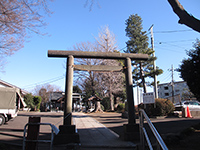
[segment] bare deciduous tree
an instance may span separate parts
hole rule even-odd
[[[113,94],[118,92],[123,91],[124,85],[125,84],[124,80],[124,76],[122,72],[108,72],[104,73],[100,72],[89,71],[88,73],[79,72],[77,76],[83,80],[82,86],[89,88],[88,87],[89,85],[93,95],[97,93],[103,96],[107,96],[110,97],[111,106],[111,110],[114,110],[114,103]],[[96,39],[95,43],[89,43],[91,42],[77,44],[74,46],[74,50],[83,51],[89,51],[110,52],[116,52],[117,50],[116,42],[114,34],[109,31],[108,25],[100,30],[98,37],[94,39]],[[117,66],[121,65],[119,61],[115,60],[109,60],[89,59],[79,59],[75,62],[83,65],[102,65]],[[90,96],[92,95],[87,95]]]
[[[61,91],[59,87],[58,87],[54,85],[47,84],[43,85],[39,85],[35,87],[34,91],[34,95],[41,96],[42,100],[41,105],[41,109],[44,109],[41,111],[46,111],[47,106],[49,105],[49,101],[50,95],[52,92],[59,92]]]
[[[98,78],[98,73],[91,71],[87,71],[88,70],[84,71],[75,71],[75,78],[77,79],[74,81],[84,89],[84,92],[87,92],[87,95],[84,96],[87,98],[88,98],[93,95],[94,95],[100,91],[101,91],[101,88],[98,83],[99,83]],[[97,51],[99,50],[95,48],[94,43],[88,42],[84,42],[77,44],[73,46],[74,50],[79,51]],[[75,59],[75,65],[96,65],[100,64],[101,60],[97,59]]]
[[[102,82],[101,83],[103,86],[105,90],[107,95],[109,96],[111,105],[111,109],[113,112],[114,108],[114,98],[113,94],[123,91],[123,90],[125,87],[125,80],[124,75],[123,73],[119,71],[120,72],[112,72],[102,73],[100,74]],[[99,32],[99,36],[96,39],[98,49],[99,49],[103,52],[117,52],[117,49],[115,35],[109,30],[108,26],[104,26],[106,27],[102,28],[101,32]],[[119,66],[122,64],[117,60],[103,60],[104,61],[100,64],[102,65],[115,66]]]
[[[1,40],[0,47],[0,60],[5,59],[6,56],[10,56],[23,47],[26,36],[27,38],[28,31],[34,32],[38,34],[40,33],[38,29],[38,28],[46,25],[43,19],[43,16],[39,14],[39,11],[44,10],[47,14],[51,13],[48,8],[48,1],[46,0],[1,0],[0,3],[0,42]],[[1,67],[4,64],[0,62]]]
[[[85,5],[86,8],[89,4],[89,10],[92,11],[92,8],[95,2],[95,0],[86,0]],[[96,0],[98,6],[100,9],[100,6],[98,2],[98,0]]]
[[[49,84],[45,84],[43,85],[39,85],[35,87],[34,91],[34,95],[37,95],[41,97],[42,98],[41,107],[40,106],[41,111],[47,111],[48,106],[50,106],[49,100],[50,98],[50,94],[53,92],[59,92],[61,91],[60,88],[54,85]]]
[[[61,91],[61,89],[55,85],[47,84],[43,84],[45,85],[37,85],[35,88],[33,93],[35,94],[33,95],[42,96],[40,95],[41,89],[45,89],[47,93],[48,92],[52,92],[55,91],[56,92]]]

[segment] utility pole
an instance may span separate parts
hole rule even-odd
[[[171,77],[172,76],[171,84],[172,88],[172,101],[174,104],[174,72],[173,65],[171,65],[171,69],[170,70],[172,73]]]
[[[154,88],[155,98],[158,98],[158,94],[157,81],[157,76],[158,75],[154,74]],[[153,56],[154,57],[155,57],[154,44],[153,30],[153,24],[149,29],[151,32],[151,40],[152,50],[154,51]],[[153,68],[155,72],[156,70],[156,63],[154,59],[153,64]]]
[[[137,105],[141,104],[140,103],[140,95],[139,86],[137,86]]]

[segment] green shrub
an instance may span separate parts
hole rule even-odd
[[[117,111],[121,111],[120,112],[125,110],[125,103],[120,103],[119,105],[118,103],[117,110]]]
[[[174,109],[174,105],[173,104],[170,100],[164,99],[155,99],[156,108],[154,108],[154,104],[153,103],[150,107],[150,112],[151,112],[153,116],[163,116],[167,115],[171,113],[173,113]]]
[[[146,112],[149,117],[152,116],[163,116],[167,115],[171,113],[173,113],[174,109],[174,105],[173,104],[170,100],[158,98],[159,99],[155,99],[155,103],[156,107],[154,109],[154,104],[149,104],[147,105],[148,109],[148,111],[146,111]],[[138,106],[143,109],[144,109],[144,106],[142,105]]]
[[[109,97],[104,97],[106,98],[103,98],[101,103],[104,107],[104,111],[110,110],[110,101]]]

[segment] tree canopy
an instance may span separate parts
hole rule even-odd
[[[24,100],[27,105],[28,108],[31,108],[31,110],[38,111],[40,108],[40,104],[42,100],[43,99],[39,96],[34,96],[30,93],[29,93],[24,96]]]
[[[82,93],[82,91],[78,85],[74,85],[76,86],[73,86],[73,93]]]
[[[51,93],[54,92],[59,92],[61,91],[60,88],[54,85],[46,84],[42,85],[40,85],[36,86],[34,90],[34,94],[41,97],[41,99],[40,106],[41,104],[40,110],[43,111],[47,111],[48,107],[49,109],[50,103],[49,101]]]
[[[148,47],[149,45],[148,41],[148,37],[146,31],[142,31],[143,29],[142,24],[142,20],[140,16],[136,14],[132,14],[134,15],[130,15],[128,19],[126,21],[126,27],[125,32],[126,30],[126,36],[130,39],[126,42],[127,46],[127,50],[124,52],[131,53],[141,53],[150,55],[148,60],[144,62],[140,61],[132,61],[132,64],[134,68],[133,71],[133,81],[134,85],[143,86],[145,94],[147,92],[146,89],[146,83],[145,78],[148,77],[152,78],[154,75],[154,74],[158,75],[162,73],[163,71],[157,67],[155,71],[153,68],[153,61],[157,59],[153,55],[154,52],[153,49]]]
[[[199,79],[200,71],[200,40],[197,40],[193,47],[195,48],[188,51],[187,50],[187,55],[190,56],[186,59],[183,59],[179,69],[178,70],[181,74],[181,79],[182,77],[184,81],[186,81],[189,88],[192,93],[194,94],[196,98],[200,101],[200,90],[199,92],[200,86],[200,77]]]

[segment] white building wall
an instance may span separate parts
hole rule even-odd
[[[171,97],[172,95],[172,87],[171,83],[167,83],[163,84],[159,84],[158,87],[158,94],[159,98],[164,98]],[[185,89],[188,89],[188,87],[186,83],[187,82],[181,81],[179,82],[174,82],[174,95],[179,95],[179,93],[181,97],[182,96],[182,92],[183,93]]]

